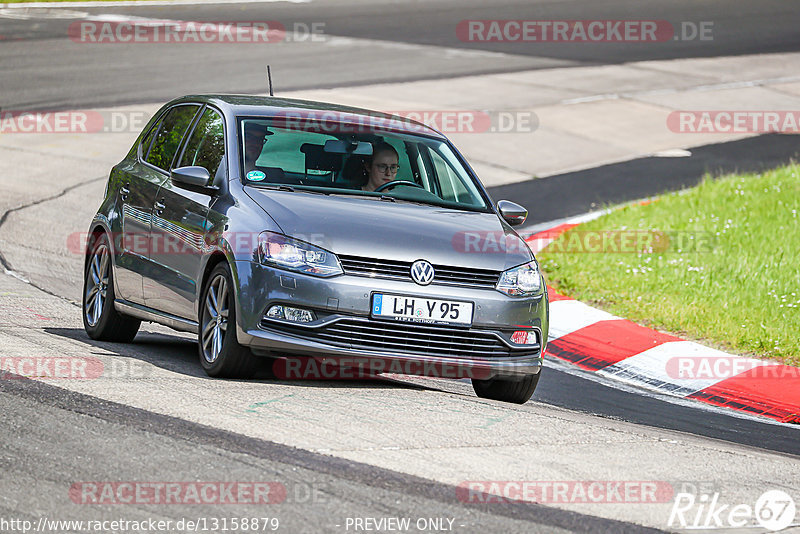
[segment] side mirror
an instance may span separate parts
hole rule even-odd
[[[219,188],[210,184],[211,177],[209,171],[203,167],[197,166],[186,166],[173,169],[170,174],[170,179],[175,186],[198,193],[212,195],[218,192]]]
[[[501,217],[511,226],[517,226],[525,222],[528,213],[525,208],[513,202],[505,200],[502,200],[497,203],[497,209]]]

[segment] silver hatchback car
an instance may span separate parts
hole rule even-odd
[[[94,339],[131,342],[143,320],[198,334],[200,363],[209,376],[250,377],[266,356],[285,371],[298,362],[312,361],[369,374],[394,373],[470,378],[478,396],[522,404],[530,398],[538,383],[548,331],[549,307],[545,283],[532,252],[511,227],[523,223],[528,212],[510,201],[493,203],[467,162],[442,134],[422,124],[391,115],[316,102],[251,96],[204,95],[183,97],[166,104],[151,120],[123,160],[111,170],[103,203],[91,223],[86,255],[83,318],[87,333]]]

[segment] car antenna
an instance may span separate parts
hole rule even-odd
[[[273,88],[272,81],[270,65],[267,65],[266,67],[268,79],[269,87],[269,95],[270,97],[274,96],[273,92]]]

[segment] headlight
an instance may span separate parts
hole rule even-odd
[[[503,272],[496,287],[496,289],[510,296],[530,296],[539,293],[542,288],[542,279],[536,261],[531,262]]]
[[[310,244],[273,232],[266,231],[259,234],[258,247],[259,261],[263,264],[270,265],[280,268],[323,277],[335,276],[343,273],[340,263],[335,254]]]

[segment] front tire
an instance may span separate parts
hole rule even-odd
[[[94,237],[90,245],[90,258],[85,270],[82,304],[82,312],[84,327],[90,338],[102,341],[125,342],[131,342],[137,334],[141,321],[121,314],[114,308],[115,297],[110,244],[107,235],[104,233]]]
[[[536,375],[528,375],[520,379],[504,378],[497,377],[486,380],[472,379],[473,389],[478,397],[512,403],[523,404],[527,402],[533,394],[537,386],[542,371],[541,370]]]
[[[241,346],[236,338],[236,323],[234,289],[230,268],[224,260],[212,270],[204,287],[200,304],[200,327],[198,339],[200,362],[204,370],[209,376],[225,378],[251,378],[258,368],[258,360],[247,347]]]

